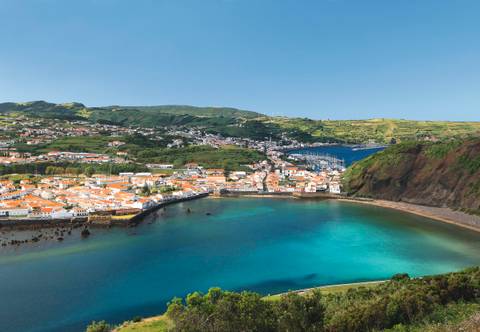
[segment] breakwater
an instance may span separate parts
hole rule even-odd
[[[210,194],[206,193],[200,193],[202,194],[198,194],[187,197],[166,201],[158,204],[153,207],[150,208],[143,211],[129,219],[127,223],[127,226],[132,227],[130,226],[135,226],[142,222],[145,217],[154,212],[166,206],[171,204],[194,200],[197,199],[201,198],[206,197]]]

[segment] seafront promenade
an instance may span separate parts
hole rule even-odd
[[[128,227],[135,226],[142,222],[145,217],[154,212],[168,205],[192,200],[207,197],[210,193],[195,193],[187,196],[169,199],[158,203],[135,214],[125,216],[118,219],[113,219],[111,214],[104,213],[97,216],[103,218],[95,218],[95,216],[83,217],[61,218],[51,219],[29,218],[0,218],[0,229],[32,229],[56,227],[65,227],[82,225],[96,227],[108,227],[113,226]]]

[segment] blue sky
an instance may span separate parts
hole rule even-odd
[[[272,115],[303,116],[318,119],[352,119],[382,117],[415,119],[480,120],[480,1],[474,0],[170,0],[0,0],[0,101],[45,100],[55,102],[79,101],[91,106],[118,104],[129,105],[186,104],[204,106],[229,106],[252,110]]]

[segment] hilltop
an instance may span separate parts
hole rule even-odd
[[[187,115],[209,117],[221,117],[244,118],[254,118],[264,116],[264,115],[256,112],[227,107],[200,107],[185,105],[160,105],[156,106],[112,106],[106,107],[112,109],[128,109],[139,110],[146,113],[161,113],[177,115]]]
[[[271,139],[275,140],[290,139],[306,143],[320,142],[339,143],[367,143],[372,142],[386,144],[410,140],[441,139],[454,137],[460,138],[472,135],[480,135],[480,122],[415,121],[411,120],[385,119],[355,120],[315,120],[304,118],[272,117],[255,112],[227,107],[200,107],[180,105],[148,106],[122,106],[88,107],[78,102],[59,104],[50,103],[43,101],[35,101],[24,103],[0,103],[0,114],[12,116],[25,116],[33,118],[86,121],[103,124],[111,124],[123,126],[138,126],[147,128],[160,127],[195,128],[214,134],[220,134],[226,137],[239,137],[260,140]]]
[[[441,142],[408,142],[392,146],[383,151],[370,156],[352,165],[344,175],[344,188],[350,195],[397,201],[401,201],[418,204],[459,209],[472,213],[480,213],[480,138],[471,138],[463,140],[448,140]]]

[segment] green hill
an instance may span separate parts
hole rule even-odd
[[[480,213],[480,138],[471,138],[463,140],[448,140],[436,143],[426,142],[407,142],[392,146],[352,165],[344,175],[344,189],[352,195],[407,202],[441,207],[446,206],[457,209],[463,209],[469,212]]]
[[[17,115],[22,115],[30,117],[38,117],[50,119],[73,120],[80,120],[85,118],[80,113],[81,110],[85,109],[84,105],[79,103],[57,104],[50,103],[43,101],[33,101],[35,102],[19,103],[0,103],[0,114]]]
[[[131,126],[154,127],[158,126],[193,127],[200,128],[209,132],[226,136],[250,138],[260,140],[267,138],[278,139],[285,138],[294,139],[301,142],[319,142],[362,143],[373,142],[386,144],[410,140],[439,139],[454,137],[464,137],[474,135],[480,136],[480,122],[415,121],[409,120],[383,119],[357,120],[313,120],[305,118],[270,117],[254,112],[225,107],[200,107],[176,105],[156,106],[125,106],[87,107],[80,103],[55,104],[41,101],[24,103],[0,103],[0,114],[64,120],[84,120],[96,123],[113,124],[125,126]]]
[[[207,117],[220,117],[243,118],[254,118],[264,116],[264,115],[252,111],[242,110],[226,107],[199,107],[184,105],[162,105],[158,106],[110,106],[109,109],[124,109],[131,110],[129,109],[139,110],[145,113],[158,113],[178,115],[187,115]]]
[[[23,103],[0,103],[0,114],[19,115],[56,119],[87,120],[94,122],[108,122],[116,124],[125,125],[153,126],[158,125],[195,125],[224,124],[233,123],[233,119],[246,118],[255,118],[263,115],[258,113],[231,108],[211,107],[175,106],[129,106],[87,107],[80,103],[76,103],[56,104],[43,101],[35,101]]]

